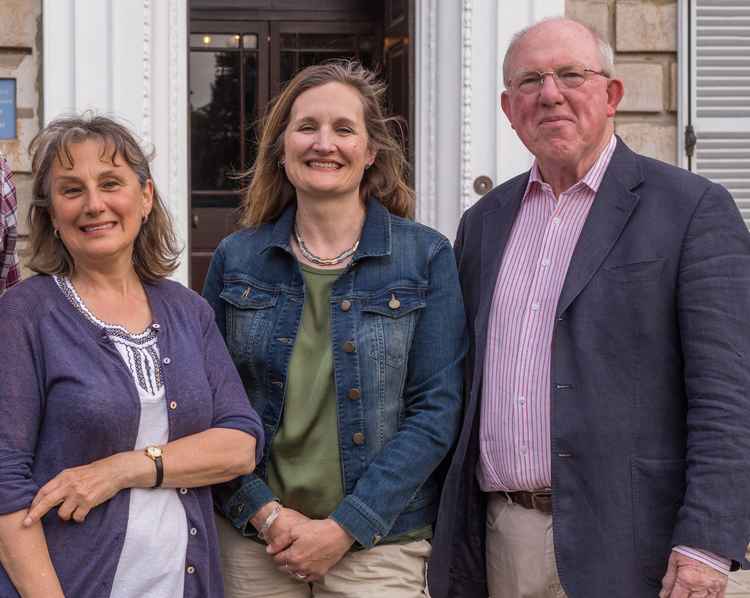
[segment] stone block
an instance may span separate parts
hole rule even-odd
[[[672,164],[677,164],[677,125],[661,123],[642,122],[616,122],[616,131],[629,147],[639,153]]]
[[[608,0],[566,0],[566,8],[565,15],[584,23],[598,32],[611,42],[610,19],[610,10]]]
[[[37,20],[41,12],[41,0],[3,0],[0,4],[0,45],[7,47],[25,47],[30,48],[35,47],[37,31]]]
[[[32,178],[30,174],[24,173],[14,173],[14,180],[16,189],[18,204],[18,210],[17,214],[19,235],[29,235],[29,228],[27,223],[29,210],[31,206],[32,194]]]
[[[619,112],[661,112],[664,108],[663,90],[664,86],[664,69],[661,63],[647,62],[635,62],[631,63],[617,63],[615,71],[618,78],[622,79],[625,91],[623,99],[619,107]]]
[[[616,48],[618,52],[676,52],[677,38],[677,3],[669,0],[619,0],[616,5],[616,18],[615,22],[616,36]]]
[[[676,61],[670,64],[670,86],[669,111],[675,113],[678,109],[679,96],[678,83],[678,70]]]
[[[15,174],[16,171],[27,172],[31,172],[31,159],[28,153],[28,148],[31,141],[39,130],[39,124],[36,118],[25,118],[21,119],[17,119],[17,139],[5,140],[0,141],[0,149],[4,154]]]

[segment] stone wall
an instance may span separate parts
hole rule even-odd
[[[616,118],[616,131],[634,150],[673,164],[677,163],[677,2],[673,0],[566,0],[566,14],[588,24],[605,36],[615,50],[616,76],[624,81],[625,94]]]
[[[24,245],[27,233],[26,218],[31,196],[31,168],[28,146],[31,140],[38,131],[41,123],[42,97],[41,91],[42,79],[42,26],[41,22],[42,0],[1,0],[0,5],[0,78],[16,78],[17,102],[17,138],[13,140],[0,140],[0,152],[6,157],[14,174],[19,203],[19,226],[21,237],[21,250]]]

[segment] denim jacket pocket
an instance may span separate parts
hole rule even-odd
[[[410,347],[419,311],[426,306],[424,290],[412,288],[393,288],[373,295],[363,302],[362,310],[365,327],[374,331],[375,342],[370,343],[370,356],[376,360],[383,359],[387,365],[396,368],[403,367]]]
[[[273,328],[275,313],[275,308],[279,297],[278,291],[264,289],[253,286],[245,281],[233,280],[225,282],[219,297],[226,303],[226,342],[233,359],[247,388],[254,389],[261,389],[265,368],[264,361],[267,355],[267,344]],[[256,410],[258,409],[256,393],[248,391]]]

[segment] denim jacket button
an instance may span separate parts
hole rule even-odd
[[[352,439],[355,445],[362,446],[365,442],[365,437],[363,433],[361,432],[356,432],[355,434],[354,432]]]
[[[340,309],[344,312],[348,312],[351,308],[352,305],[350,300],[345,299],[341,301],[340,305]]]
[[[391,294],[391,297],[388,303],[388,307],[393,310],[396,310],[400,308],[401,304],[394,294]]]
[[[361,396],[361,391],[357,388],[353,388],[349,390],[348,395],[347,395],[350,400],[358,400]]]
[[[350,341],[347,341],[343,343],[343,350],[347,353],[351,353],[355,352],[355,346],[354,342]]]

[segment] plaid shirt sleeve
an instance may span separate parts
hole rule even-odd
[[[0,295],[8,288],[20,281],[20,264],[16,253],[17,231],[17,198],[12,173],[5,159],[0,158]]]

